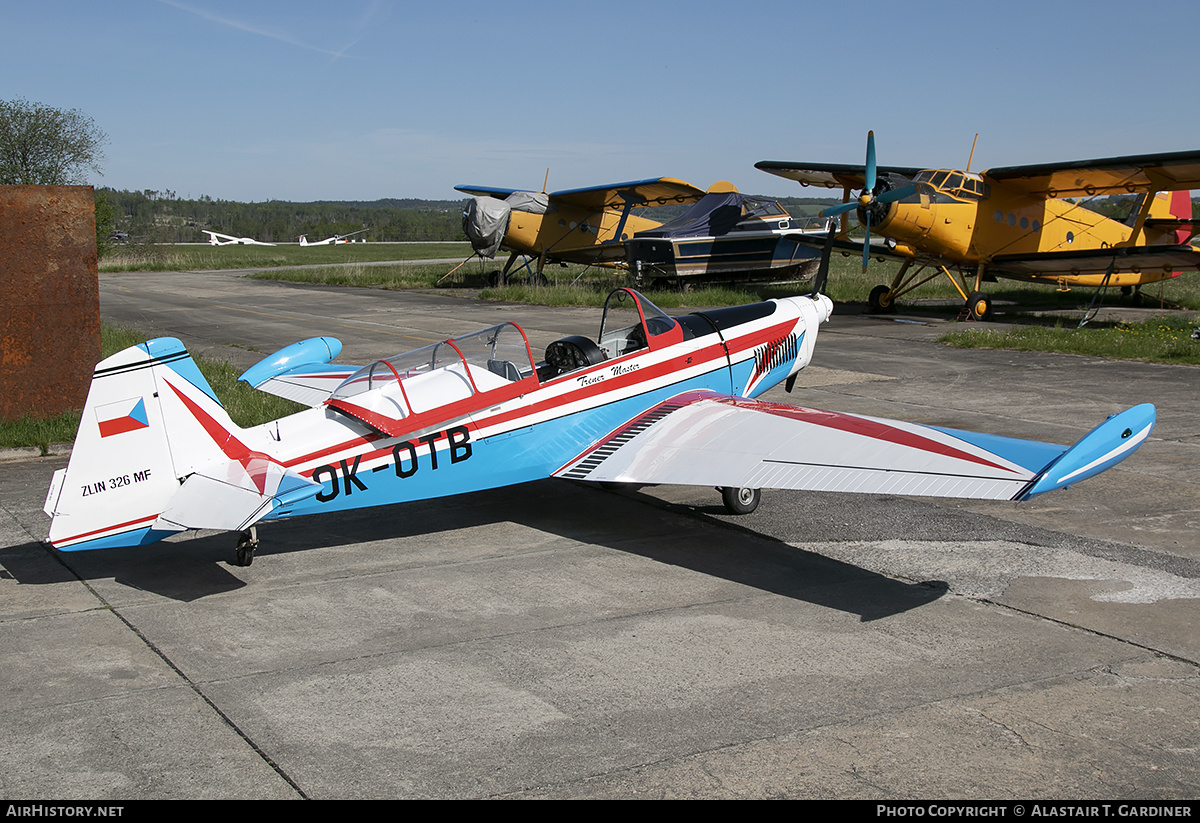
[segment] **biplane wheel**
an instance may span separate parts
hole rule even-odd
[[[873,288],[868,297],[868,312],[874,314],[878,314],[895,311],[895,306],[891,296],[891,290],[889,286],[881,284]]]
[[[504,285],[504,274],[499,270],[494,270],[487,274],[487,282],[490,287],[499,287]]]
[[[1145,297],[1140,289],[1135,289],[1132,293],[1130,301],[1132,306],[1142,308],[1145,304]]]
[[[758,506],[761,499],[761,489],[722,487],[721,490],[723,503],[730,513],[740,515],[751,514]]]
[[[973,292],[969,297],[967,303],[972,319],[983,321],[989,319],[991,315],[991,301],[989,295],[983,292]]]
[[[540,273],[531,275],[529,279],[529,285],[536,287],[544,287],[549,285],[549,281],[545,275]]]
[[[240,532],[236,548],[236,563],[238,566],[247,567],[251,565],[253,561],[255,551],[258,545],[258,541],[255,530]]]

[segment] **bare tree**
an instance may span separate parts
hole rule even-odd
[[[64,185],[85,183],[88,170],[101,174],[99,163],[104,159],[101,149],[108,136],[97,127],[90,117],[76,109],[62,110],[19,98],[11,101],[0,101],[0,184]]]

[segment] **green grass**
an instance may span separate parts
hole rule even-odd
[[[457,286],[463,285],[462,279],[447,278],[439,282],[451,267],[445,264],[408,264],[391,266],[381,265],[356,265],[321,267],[306,269],[269,270],[255,273],[252,277],[258,279],[347,287],[377,288],[395,290]]]
[[[939,338],[939,342],[962,348],[984,348],[1065,353],[1173,364],[1200,365],[1200,341],[1191,339],[1190,334],[1198,321],[1196,317],[1179,314],[1156,317],[1136,324],[1122,323],[1106,327],[1065,328],[1061,323],[1055,326],[1020,326],[1005,330],[973,328],[952,332]]]
[[[152,244],[119,246],[101,260],[99,268],[101,272],[134,271],[174,271],[234,269],[310,265],[323,265],[437,258],[465,258],[472,252],[468,242],[456,243],[381,243],[345,244],[302,247],[296,245],[264,246],[238,245],[216,246],[204,244]]]
[[[208,358],[193,356],[201,372],[208,381],[235,423],[242,427],[254,426],[303,410],[304,406],[256,390],[236,380],[241,370],[226,362]],[[46,419],[26,417],[16,421],[0,423],[0,448],[33,446],[41,449],[42,454],[48,453],[50,444],[74,442],[82,413],[77,411]],[[145,341],[146,336],[135,330],[101,324],[101,354],[102,358]]]

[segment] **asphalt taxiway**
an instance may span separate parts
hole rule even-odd
[[[815,358],[791,396],[774,389],[770,399],[1047,441],[1072,442],[1110,413],[1147,400],[1160,408],[1153,438],[1123,465],[1076,487],[1018,504],[771,491],[751,517],[728,517],[713,489],[666,487],[611,491],[556,480],[448,499],[270,524],[253,566],[234,567],[232,535],[203,533],[136,549],[67,554],[45,548],[44,494],[61,456],[0,463],[0,796],[8,798],[157,798],[540,797],[1195,798],[1200,792],[1200,618],[1200,370],[1061,355],[948,349],[933,342],[952,322],[935,316],[877,318],[838,313],[820,332]],[[345,362],[363,362],[504,320],[520,322],[536,350],[566,333],[596,334],[600,311],[491,304],[445,295],[287,285],[216,273],[102,275],[102,316],[245,366],[297,339],[325,333],[343,339]]]

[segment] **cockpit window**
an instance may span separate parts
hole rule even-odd
[[[353,374],[333,392],[331,399],[349,399],[380,388],[385,389],[373,404],[387,407],[374,409],[398,418],[421,412],[519,381],[536,372],[524,333],[514,323],[505,323],[372,363]]]
[[[961,172],[951,171],[928,170],[919,172],[913,179],[917,184],[923,184],[923,192],[936,202],[977,201],[986,196],[986,188],[981,180],[977,176]]]

